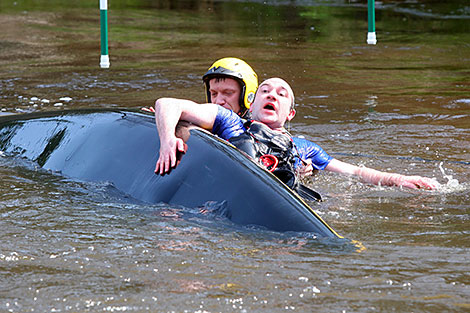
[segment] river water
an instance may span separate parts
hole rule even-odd
[[[151,106],[157,97],[172,96],[204,101],[203,87],[200,78],[212,62],[225,55],[243,58],[255,68],[261,80],[277,75],[288,80],[296,93],[297,116],[290,126],[291,132],[316,142],[337,159],[382,170],[435,177],[443,186],[435,192],[364,185],[356,179],[322,172],[305,182],[322,193],[327,201],[311,206],[342,236],[362,243],[364,250],[324,241],[308,234],[284,234],[241,228],[224,221],[196,218],[181,218],[167,206],[136,203],[104,182],[84,183],[44,171],[28,161],[0,155],[0,312],[124,311],[196,312],[470,312],[470,184],[470,5],[464,1],[384,1],[377,4],[377,46],[367,45],[367,1],[163,1],[111,1],[109,9],[110,70],[100,69],[99,14],[97,1],[0,1],[0,109],[2,114],[78,108]]]

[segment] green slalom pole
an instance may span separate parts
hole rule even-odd
[[[110,64],[108,52],[108,37],[107,14],[107,0],[100,0],[100,13],[101,35],[101,52],[100,67],[103,68],[109,68]]]
[[[373,0],[368,0],[368,27],[367,44],[370,44],[375,45],[377,42],[376,38],[375,25],[375,1]]]

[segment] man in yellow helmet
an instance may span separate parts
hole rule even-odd
[[[238,58],[232,57],[225,57],[214,62],[209,68],[202,78],[205,86],[206,100],[209,103],[214,103],[234,112],[240,116],[246,118],[258,87],[258,78],[256,72],[244,61]],[[141,109],[148,112],[154,112],[154,107],[145,107]]]
[[[254,98],[258,85],[258,77],[254,70],[244,61],[240,59],[232,57],[229,57],[220,59],[213,63],[206,73],[202,76],[205,86],[207,102],[217,104],[236,113],[243,118],[247,113]]]

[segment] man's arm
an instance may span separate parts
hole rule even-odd
[[[325,169],[326,170],[338,173],[358,176],[363,182],[386,186],[402,186],[414,189],[420,188],[431,189],[435,189],[440,185],[436,180],[425,177],[417,176],[409,176],[393,173],[388,173],[379,171],[365,167],[356,166],[336,159],[332,159]]]
[[[198,104],[189,100],[169,98],[161,98],[156,101],[155,106],[155,118],[160,140],[160,147],[159,158],[156,164],[155,173],[162,175],[168,172],[177,165],[177,152],[185,153],[184,141],[180,138],[176,137],[175,130],[178,123],[181,120],[187,121],[203,128],[211,130],[217,114],[217,105],[211,104]]]
[[[304,159],[303,167],[298,171],[303,177],[312,173],[312,169],[326,170],[338,173],[357,176],[364,182],[378,185],[391,186],[402,186],[410,188],[418,188],[435,189],[440,185],[436,180],[419,176],[408,176],[392,173],[387,173],[364,167],[356,166],[333,158],[326,153],[321,147],[314,143],[305,139],[293,137],[293,139],[300,157]],[[313,162],[307,164],[308,159]]]

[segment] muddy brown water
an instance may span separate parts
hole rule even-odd
[[[367,20],[366,1],[111,1],[109,10],[110,70],[99,69],[99,13],[96,1],[2,1],[0,5],[0,114],[88,107],[150,107],[158,97],[171,96],[205,101],[200,77],[214,60],[228,55],[243,58],[251,64],[262,79],[279,75],[290,82],[296,94],[297,116],[290,125],[292,132],[316,142],[337,159],[388,171],[434,177],[444,186],[435,192],[371,186],[341,175],[321,173],[305,182],[325,195],[326,202],[311,205],[342,236],[361,242],[366,249],[360,251],[341,244],[319,240],[307,234],[283,234],[240,228],[227,222],[196,217],[182,219],[167,206],[136,203],[105,182],[86,183],[49,173],[26,161],[2,155],[0,159],[0,312],[128,311],[189,312],[461,312],[470,310],[469,242],[470,210],[469,174],[470,146],[470,6],[463,1],[416,1],[412,2],[386,1],[377,4],[377,46],[366,45]]]

